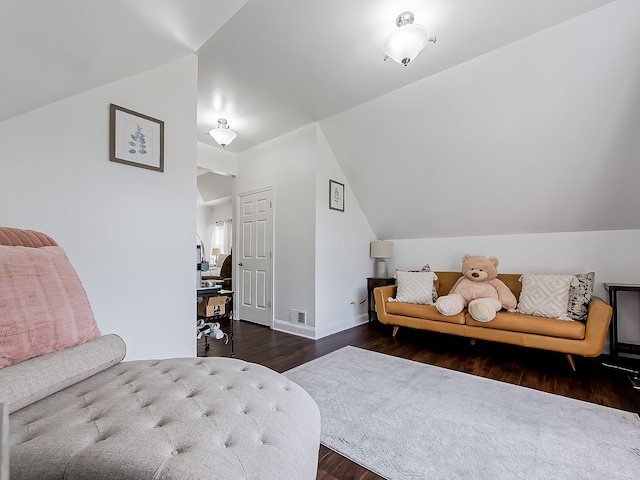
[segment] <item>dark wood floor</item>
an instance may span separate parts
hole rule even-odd
[[[594,359],[576,358],[578,372],[573,372],[563,354],[480,341],[473,345],[466,338],[402,328],[394,339],[391,335],[391,328],[376,321],[315,341],[276,331],[243,321],[235,322],[236,355],[239,359],[262,364],[280,373],[348,345],[354,346],[488,378],[633,412],[640,413],[640,391],[632,388],[625,373],[601,366],[602,358]],[[380,477],[321,445],[317,480],[376,479]],[[214,341],[207,352],[201,339],[198,345],[198,356],[226,356],[230,354],[230,346]]]

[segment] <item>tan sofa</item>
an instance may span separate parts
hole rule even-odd
[[[613,309],[600,298],[593,296],[588,307],[588,317],[586,322],[574,321],[565,321],[510,312],[503,310],[498,312],[494,320],[484,323],[475,321],[468,313],[466,309],[457,315],[447,316],[441,315],[434,305],[420,305],[388,301],[388,297],[395,297],[395,286],[385,286],[374,289],[377,316],[380,322],[394,326],[393,335],[397,334],[399,327],[405,327],[457,335],[475,339],[487,340],[565,353],[572,369],[576,369],[572,354],[587,357],[599,356],[603,348]],[[435,272],[438,278],[435,284],[439,296],[447,295],[462,273],[458,272]],[[504,282],[518,299],[521,291],[520,274],[501,274],[497,277]]]

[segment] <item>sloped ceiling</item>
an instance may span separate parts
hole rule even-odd
[[[640,122],[638,58],[640,3],[635,0],[357,0],[255,0],[230,2],[219,0],[112,0],[108,2],[3,0],[0,4],[0,53],[2,60],[0,121],[52,102],[197,52],[199,57],[198,141],[218,147],[205,133],[223,116],[239,136],[226,150],[235,154],[308,124],[318,122],[378,238],[408,238],[640,228],[640,189],[636,188],[640,150],[637,133]],[[437,38],[407,68],[382,59],[381,42],[394,27],[395,16],[407,10]]]
[[[200,173],[197,178],[197,185],[201,201],[198,202],[204,205],[212,206],[232,202],[232,177],[227,176],[205,171]]]
[[[214,127],[218,118],[226,118],[231,128],[238,132],[238,138],[226,149],[232,152],[239,152],[313,122],[356,106],[424,78],[504,46],[608,3],[613,0],[397,0],[280,0],[266,1],[250,0],[199,49],[198,141],[218,146],[205,132]],[[413,12],[416,23],[425,25],[438,42],[430,45],[407,67],[383,60],[382,43],[387,34],[396,29],[395,18],[404,11]],[[385,122],[383,113],[379,121]]]
[[[88,1],[84,0],[1,0],[0,5],[0,59],[2,59],[0,121],[131,75],[139,73],[194,53],[240,8],[245,4],[247,0],[135,0]]]
[[[625,2],[629,9],[613,4],[551,28],[321,121],[320,125],[376,235],[380,238],[420,238],[529,233],[640,229],[640,134],[640,60],[635,49],[640,42],[640,3]]]

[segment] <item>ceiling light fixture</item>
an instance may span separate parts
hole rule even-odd
[[[237,135],[233,130],[229,129],[226,119],[218,119],[218,126],[210,130],[208,134],[213,137],[215,141],[223,147],[225,147],[231,143],[237,136]]]
[[[405,66],[418,55],[429,42],[436,43],[436,37],[430,38],[425,27],[421,25],[413,24],[414,16],[411,12],[404,12],[399,15],[396,20],[396,24],[399,28],[390,33],[385,39],[383,43],[383,50],[385,54],[384,60],[390,57],[395,61]]]

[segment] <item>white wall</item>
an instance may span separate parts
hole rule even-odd
[[[202,255],[203,260],[209,260],[212,248],[211,243],[211,239],[213,228],[213,214],[212,207],[204,205],[197,205],[196,212],[196,232],[197,234],[194,245],[197,245],[201,243],[204,245]]]
[[[369,242],[375,238],[318,124],[312,124],[238,155],[238,175],[235,180],[238,193],[273,185],[274,195],[274,328],[312,338],[317,338],[346,329],[366,321],[366,304],[358,303],[366,298],[366,277],[370,276],[373,266],[369,253]],[[328,182],[330,178],[345,183],[345,213],[328,209]],[[290,322],[290,309],[305,311],[307,315],[305,328]]]
[[[218,205],[211,207],[213,221],[222,221],[234,218],[233,217],[233,207],[231,202],[226,204]]]
[[[75,96],[0,123],[0,225],[39,230],[49,234],[65,248],[85,287],[101,331],[120,334],[128,345],[127,359],[195,356],[194,322],[195,314],[194,283],[195,279],[194,248],[196,186],[196,130],[197,56],[192,56]],[[109,108],[110,102],[162,120],[165,124],[165,171],[161,173],[109,161]]]
[[[237,155],[233,153],[221,149],[198,141],[197,146],[197,163],[198,167],[208,170],[212,172],[230,175],[236,175],[237,169]]]
[[[448,271],[459,271],[461,267],[461,257],[467,253],[488,256],[496,256],[500,260],[499,273],[569,273],[596,272],[596,282],[594,294],[608,301],[608,294],[604,288],[603,283],[640,283],[640,256],[637,249],[640,244],[640,230],[506,235],[427,239],[394,239],[394,257],[389,262],[390,271],[397,269],[416,269],[428,262],[433,270]],[[636,294],[622,294],[620,298],[619,329],[620,337],[633,343],[640,343],[640,296]]]
[[[290,309],[306,311],[308,329],[305,334],[312,335],[315,324],[315,203],[315,153],[316,125],[309,125],[239,154],[237,162],[236,193],[242,193],[265,187],[273,187],[274,203],[273,215],[274,225],[274,249],[273,253],[274,279],[273,315],[276,322],[289,323]]]
[[[320,128],[318,126],[317,133],[316,217],[316,326],[315,337],[319,338],[367,322],[367,303],[359,303],[367,298],[366,278],[373,275],[373,261],[369,256],[369,245],[375,236]],[[341,212],[329,209],[329,179],[345,184],[345,211]]]

